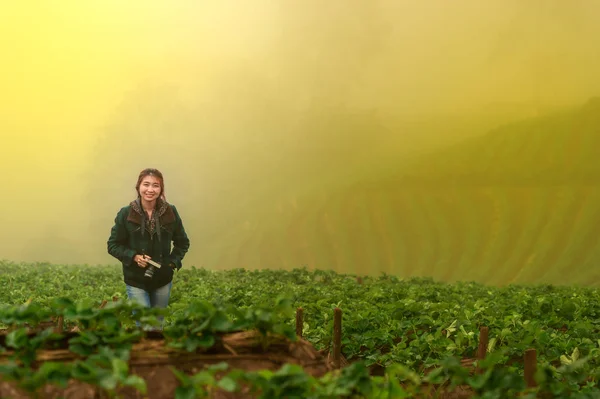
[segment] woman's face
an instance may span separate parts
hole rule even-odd
[[[146,201],[151,202],[155,200],[160,196],[161,192],[160,180],[156,177],[151,175],[143,178],[139,188],[140,195],[142,199]]]

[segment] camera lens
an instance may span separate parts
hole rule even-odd
[[[151,265],[146,268],[146,270],[144,276],[148,278],[152,278],[155,270],[154,271],[155,267]]]

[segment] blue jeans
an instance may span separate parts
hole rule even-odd
[[[152,291],[146,291],[146,290],[128,285],[126,285],[127,294],[129,299],[138,303],[146,307],[159,308],[166,308],[169,303],[172,282],[171,282],[164,286]],[[163,321],[162,315],[157,317],[161,325],[160,329],[162,329]],[[140,323],[136,321],[136,324],[139,328]]]

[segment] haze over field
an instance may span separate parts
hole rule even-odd
[[[600,37],[600,2],[591,1],[385,1],[265,2],[139,2],[38,2],[36,8],[18,1],[0,5],[1,64],[0,153],[5,201],[0,211],[0,258],[18,261],[47,261],[61,263],[115,263],[106,252],[106,242],[116,211],[135,197],[134,184],[140,169],[153,166],[165,172],[167,198],[179,207],[193,244],[184,264],[210,268],[310,266],[365,273],[371,261],[375,269],[400,274],[426,274],[425,268],[406,265],[399,254],[377,262],[365,253],[382,254],[383,249],[409,245],[390,215],[402,215],[387,191],[389,176],[403,176],[414,158],[477,136],[492,157],[499,140],[485,134],[500,126],[564,109],[578,109],[600,94],[600,50],[594,38]],[[350,239],[338,233],[357,229],[353,212],[341,213],[336,236],[324,227],[325,211],[339,199],[361,205],[360,182],[381,182],[376,203],[389,208],[385,234],[369,240],[369,231]],[[410,208],[413,222],[431,220],[420,234],[435,231],[439,248],[454,246],[432,212]],[[511,262],[512,277],[535,278],[535,273],[517,273],[533,244],[528,241]],[[473,253],[495,246],[508,253],[514,249],[486,232]],[[536,130],[536,142],[558,148],[555,137],[569,141],[569,133],[544,135]],[[436,276],[452,279],[453,264],[436,262]],[[423,261],[435,258],[422,242],[414,256]],[[586,137],[593,141],[599,125],[589,123]],[[518,125],[513,135],[531,135],[526,125]],[[564,207],[566,220],[578,208]],[[482,218],[491,217],[486,207],[481,205]],[[447,164],[435,154],[435,166]],[[410,198],[432,198],[421,192]],[[598,194],[589,189],[585,201]],[[355,256],[346,247],[364,251]],[[467,226],[456,220],[453,229]],[[513,198],[503,192],[494,198]],[[483,255],[475,261],[494,260]],[[595,251],[589,242],[586,251]]]

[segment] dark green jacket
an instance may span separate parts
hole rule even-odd
[[[148,220],[145,213],[140,207],[139,199],[121,208],[117,214],[107,243],[108,253],[120,261],[121,260],[125,284],[144,289],[151,290],[162,287],[172,281],[174,269],[179,270],[182,266],[182,260],[190,247],[190,241],[187,235],[180,217],[175,206],[161,200],[157,201],[154,220]],[[156,269],[152,278],[144,277],[146,269],[138,266],[133,260],[134,255],[144,253],[163,266],[160,269]]]

